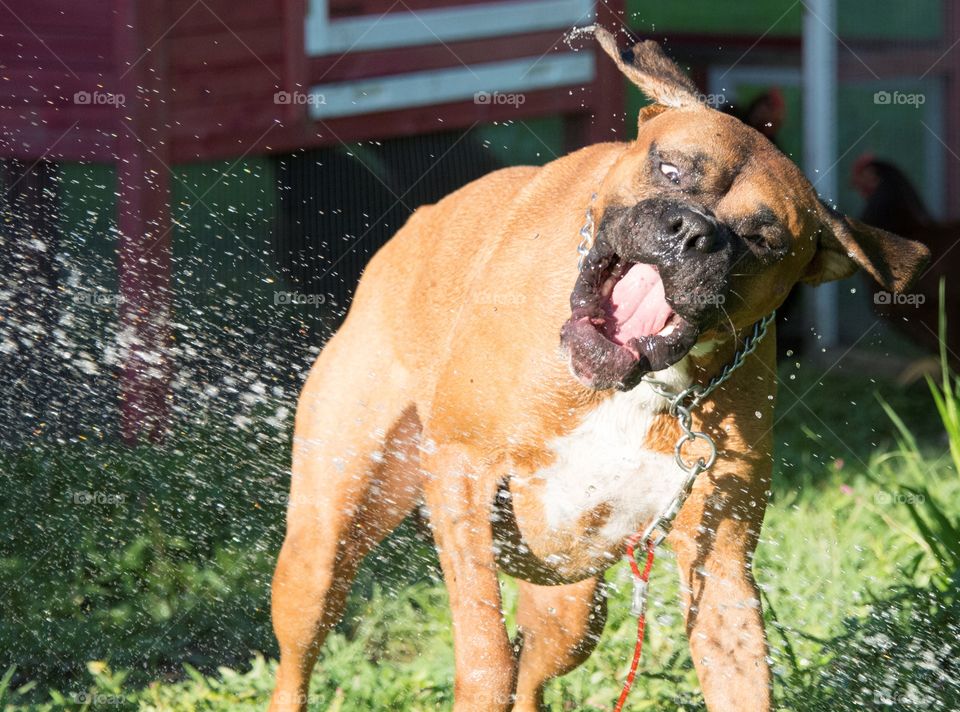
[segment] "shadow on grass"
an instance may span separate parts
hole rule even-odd
[[[955,584],[945,591],[934,588],[899,588],[886,592],[886,598],[875,600],[867,616],[845,620],[842,633],[831,639],[817,642],[820,646],[819,660],[802,669],[796,660],[790,661],[791,670],[778,681],[783,706],[791,710],[815,712],[851,712],[863,710],[882,710],[896,712],[915,712],[919,710],[960,710],[960,598]]]
[[[187,442],[175,440],[163,448],[129,448],[106,442],[43,446],[15,453],[0,453],[4,497],[0,499],[0,600],[0,674],[16,665],[10,690],[31,682],[36,699],[45,699],[50,688],[68,692],[87,687],[90,661],[106,661],[112,669],[130,671],[125,684],[131,688],[155,680],[183,679],[185,663],[207,674],[222,666],[246,669],[254,653],[276,657],[269,607],[270,578],[282,540],[288,478],[288,434],[278,431],[258,440],[247,435],[224,438],[224,427],[208,432],[192,432]],[[376,585],[387,594],[420,581],[433,579],[437,563],[426,530],[410,519],[368,560],[359,576],[341,631],[349,633],[357,613]]]

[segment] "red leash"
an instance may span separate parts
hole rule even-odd
[[[645,626],[645,611],[646,591],[655,555],[656,545],[652,538],[645,541],[647,553],[646,562],[641,572],[635,556],[634,549],[639,540],[640,534],[636,534],[627,540],[626,551],[635,583],[634,606],[640,609],[634,611],[638,617],[638,623],[637,638],[630,668],[621,693],[613,712],[621,712],[629,694],[637,672],[642,650]]]

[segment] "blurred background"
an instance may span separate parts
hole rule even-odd
[[[949,280],[960,254],[960,77],[960,4],[946,0],[769,0],[730,4],[704,0],[285,0],[240,3],[223,0],[0,0],[0,460],[7,494],[0,508],[0,602],[0,702],[12,705],[213,708],[263,704],[274,649],[268,621],[268,580],[282,531],[292,414],[305,370],[343,318],[365,263],[414,210],[501,166],[544,163],[592,142],[632,139],[643,99],[587,38],[566,38],[568,29],[597,21],[616,31],[624,51],[637,39],[655,38],[694,77],[707,102],[761,130],[805,170],[823,197],[851,215],[929,244],[935,260],[908,299],[882,293],[861,277],[794,295],[779,316],[781,396],[776,427],[778,476],[768,530],[816,551],[796,555],[764,543],[759,555],[780,577],[768,600],[781,703],[803,709],[854,709],[956,699],[956,672],[922,631],[957,630],[955,592],[960,535],[954,507],[960,446],[948,366],[959,361],[960,345],[939,319],[954,314],[960,298]],[[432,551],[420,521],[411,521],[361,577],[339,639],[338,665],[322,666],[316,709],[433,709],[450,701],[449,656]],[[653,638],[652,668],[665,670],[645,690],[656,708],[699,708],[696,686],[671,618]],[[625,649],[613,648],[553,694],[553,709],[602,709],[612,699]],[[882,682],[879,669],[844,668],[835,661],[878,635],[932,664]],[[405,646],[363,622],[393,617],[416,643]],[[822,695],[814,706],[813,688],[843,690],[862,677],[863,698]],[[631,623],[615,616],[610,640],[625,641]],[[672,612],[671,583],[663,581],[659,605]]]

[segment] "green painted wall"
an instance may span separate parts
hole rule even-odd
[[[749,35],[788,36],[801,34],[803,4],[797,0],[726,0],[669,0],[665,2],[652,2],[648,0],[626,0],[630,25],[642,32],[681,32]],[[920,39],[936,39],[942,32],[942,0],[838,0],[838,17],[839,33],[846,37]]]
[[[497,123],[478,126],[476,130],[484,143],[500,161],[507,165],[541,165],[561,155],[563,151],[563,122],[560,116]]]
[[[173,251],[173,275],[178,319],[192,312],[207,316],[226,315],[272,299],[271,279],[275,273],[274,258],[270,250],[274,216],[275,192],[272,165],[268,158],[248,158],[233,167],[231,161],[177,167],[172,185]],[[65,255],[63,266],[84,291],[95,289],[112,295],[117,292],[116,269],[117,256],[115,170],[109,165],[69,163],[61,166],[60,199],[61,250]]]
[[[232,163],[220,162],[194,164],[178,167],[173,187],[174,253],[174,277],[178,308],[182,312],[234,314],[253,311],[272,302],[276,265],[271,246],[275,215],[276,191],[272,164],[268,158],[248,157],[231,168]],[[224,295],[230,295],[230,302],[224,303]]]

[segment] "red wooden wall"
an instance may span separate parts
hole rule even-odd
[[[623,79],[609,61],[596,61],[596,81],[576,93],[557,88],[527,92],[523,108],[499,104],[479,105],[472,100],[312,122],[305,105],[279,105],[273,98],[278,91],[307,92],[312,85],[351,80],[569,51],[555,31],[306,58],[304,34],[308,0],[87,0],[70,4],[57,0],[4,0],[0,5],[0,157],[26,160],[111,162],[117,165],[118,272],[120,288],[120,327],[134,339],[121,374],[122,435],[130,441],[162,438],[169,406],[170,274],[171,263],[170,166],[183,162],[241,157],[359,140],[463,128],[477,123],[559,113],[567,116],[571,144],[612,138],[611,130],[623,126]],[[383,13],[395,6],[382,0],[330,0],[331,18]],[[621,24],[622,0],[599,3],[601,23]],[[434,9],[441,4],[469,4],[480,0],[405,0],[413,11]]]

